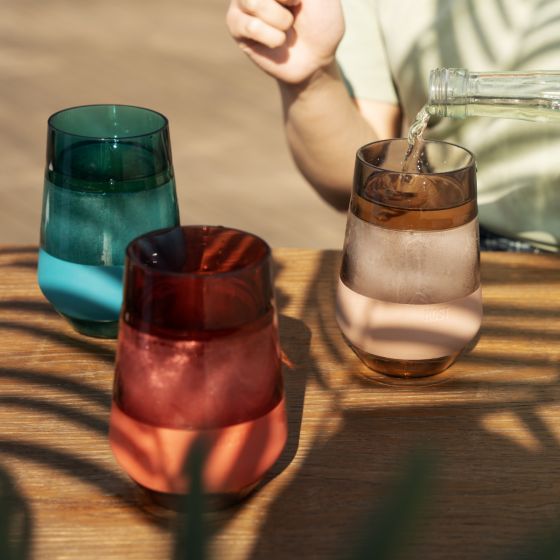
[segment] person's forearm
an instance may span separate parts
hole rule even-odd
[[[362,145],[376,139],[375,131],[361,115],[348,93],[334,61],[330,67],[319,72],[306,85],[292,85],[280,83],[284,113],[286,136],[296,164],[304,176],[324,199],[337,208],[342,210],[347,208],[351,188],[356,150]]]

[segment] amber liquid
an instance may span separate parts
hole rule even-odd
[[[372,224],[391,229],[432,231],[453,228],[467,223],[477,216],[477,205],[475,199],[462,204],[464,196],[459,185],[453,183],[452,179],[441,182],[422,175],[413,175],[403,179],[396,173],[387,173],[381,181],[377,178],[364,188],[364,197],[354,194],[351,203],[351,212],[356,216]],[[400,204],[405,205],[409,208],[402,208]]]

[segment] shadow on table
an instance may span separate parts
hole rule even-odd
[[[4,411],[12,409],[18,417],[23,418],[30,412],[33,418],[52,418],[77,427],[84,432],[103,438],[107,438],[109,413],[111,401],[111,387],[100,388],[92,383],[77,370],[75,375],[61,374],[43,357],[39,365],[32,352],[27,358],[25,367],[0,367],[0,380],[13,381],[21,388],[28,386],[28,392],[4,393],[0,394],[0,406]],[[144,496],[126,475],[83,457],[69,449],[58,449],[33,438],[22,442],[10,437],[8,431],[7,437],[0,437],[0,456],[7,460],[6,467],[14,461],[42,466],[52,471],[95,487],[104,495],[111,497],[148,522],[171,533],[176,524],[173,515],[151,507],[146,507]],[[12,298],[0,301],[0,334],[7,341],[12,333],[37,341],[37,348],[51,343],[54,360],[66,350],[83,357],[84,361],[93,360],[101,367],[112,368],[114,360],[114,342],[84,337],[73,332],[47,301]],[[304,378],[299,365],[303,360],[297,353],[286,360],[286,377],[292,397],[287,406],[288,420],[290,425],[288,442],[280,459],[261,485],[265,485],[282,471],[291,461],[297,451],[304,392]],[[32,510],[10,475],[6,473],[0,501],[8,507],[3,513],[10,518],[10,529],[13,533],[13,519],[25,518],[24,530],[18,536],[17,560],[29,558],[33,536],[33,523]],[[300,342],[298,348],[309,348],[310,332],[301,321],[280,314],[279,320],[282,331],[288,333],[288,339],[281,342],[290,344],[289,337],[296,337]],[[234,519],[235,507],[212,515],[207,528],[210,537]],[[21,265],[16,250],[8,266],[12,268]],[[0,524],[0,537],[5,526]],[[0,558],[13,558],[5,553]],[[61,327],[57,331],[55,323]],[[84,402],[91,406],[81,406]]]
[[[27,393],[3,392],[0,396],[0,408],[5,411],[13,408],[19,418],[53,418],[82,429],[86,432],[106,439],[108,431],[108,418],[111,400],[111,386],[103,389],[89,382],[78,369],[75,376],[63,375],[50,369],[48,357],[38,363],[33,351],[26,358],[24,367],[0,366],[0,379],[29,388]],[[0,301],[0,335],[5,343],[4,352],[9,355],[10,335],[15,333],[35,340],[38,348],[45,344],[53,344],[52,355],[56,361],[66,350],[84,357],[84,361],[94,359],[103,367],[111,368],[114,361],[114,348],[104,341],[84,337],[72,331],[48,302],[13,298]],[[127,477],[69,450],[56,448],[41,442],[40,438],[23,441],[10,437],[9,425],[0,440],[0,456],[6,459],[5,466],[9,466],[14,460],[23,464],[30,463],[45,467],[52,471],[98,488],[102,494],[111,496],[151,523],[163,528],[171,526],[168,520],[147,516],[139,510],[133,485]],[[0,514],[10,518],[9,525],[0,525],[0,559],[29,559],[33,529],[32,509],[8,472],[0,468]],[[2,531],[10,529],[11,541],[2,541]],[[22,252],[2,249],[0,253],[17,256]],[[17,258],[3,267],[18,267],[21,263]],[[14,533],[14,524],[24,523],[21,530]],[[30,266],[36,267],[36,260],[30,259]],[[53,321],[59,324],[60,329],[53,328]],[[12,351],[17,353],[21,350],[15,345]],[[30,248],[27,252],[36,254],[36,249]],[[2,543],[13,548],[2,549]],[[82,406],[84,402],[92,406]]]
[[[305,394],[305,388],[307,373],[305,367],[308,362],[309,348],[311,337],[310,331],[302,321],[280,314],[279,319],[279,329],[282,334],[281,339],[283,351],[287,352],[284,365],[284,381],[286,388],[286,392],[289,396],[286,408],[288,427],[288,437],[285,449],[271,471],[265,478],[263,482],[265,484],[280,474],[292,461],[298,450],[301,428]],[[292,345],[294,340],[298,341],[297,346]]]
[[[37,254],[38,250],[36,246],[23,246],[15,248],[5,247],[0,247],[0,256],[8,256],[15,255],[10,260],[9,266],[12,268],[36,269],[37,265]]]
[[[332,315],[339,253],[325,252],[306,291],[302,319],[288,316],[288,294],[277,292],[282,347],[286,355],[285,381],[288,395],[289,440],[283,455],[262,484],[266,484],[291,465],[294,473],[266,511],[250,558],[346,558],[371,527],[382,526],[383,520],[375,516],[381,504],[390,499],[393,486],[413,449],[434,449],[437,458],[430,500],[422,507],[416,529],[407,534],[409,545],[402,558],[501,558],[525,545],[540,529],[555,528],[560,517],[560,484],[555,473],[560,457],[560,428],[556,425],[560,412],[560,369],[556,357],[523,351],[504,356],[488,347],[483,351],[479,348],[456,365],[462,373],[437,386],[403,389],[367,382],[351,374],[362,366],[342,341]],[[29,396],[5,395],[0,398],[0,406],[35,411],[60,418],[105,438],[111,397],[110,388],[100,389],[85,381],[30,367],[26,370],[2,367],[0,377],[26,383],[30,389]],[[124,476],[66,451],[5,438],[0,441],[1,455],[41,464],[91,484],[158,526],[171,531],[169,520],[148,515],[141,510],[134,485]],[[105,343],[52,330],[28,318],[51,312],[46,303],[16,300],[0,302],[10,319],[0,322],[0,332],[7,334],[14,331],[54,342],[87,356],[94,356],[109,367],[114,355]],[[485,307],[487,316],[504,318],[499,327],[483,327],[483,336],[558,342],[553,331],[534,328],[529,333],[516,327],[516,318],[532,313],[529,307],[509,308],[497,302]],[[305,395],[328,401],[325,418],[306,418],[315,425],[314,436],[299,449]],[[41,388],[53,388],[67,396],[78,396],[99,407],[94,414],[60,401],[41,400]],[[242,504],[211,517],[207,526],[210,538],[225,528],[242,508],[258,497],[258,490]],[[31,539],[33,525],[29,509],[16,487],[11,502],[21,505],[27,541]],[[498,281],[504,270],[497,266],[484,266],[485,282]],[[328,354],[329,372],[317,362],[319,348]],[[558,317],[559,310],[552,307],[545,311],[545,316]],[[543,276],[537,273],[528,280],[538,285]],[[322,434],[322,422],[337,426]],[[14,318],[19,310],[28,317],[25,321]],[[457,398],[459,393],[473,396],[471,401]],[[543,266],[544,274],[555,274],[556,270]]]
[[[367,534],[383,524],[381,505],[390,500],[393,487],[406,465],[411,452],[422,448],[434,451],[436,459],[430,497],[420,511],[415,528],[401,536],[408,545],[397,558],[560,558],[558,531],[560,527],[560,480],[555,473],[560,460],[560,367],[554,350],[545,356],[530,350],[516,350],[507,355],[492,351],[492,344],[463,357],[456,367],[457,377],[450,376],[445,383],[431,387],[390,387],[362,380],[350,373],[364,367],[343,344],[333,325],[333,304],[338,256],[326,253],[306,294],[304,322],[314,340],[329,352],[329,362],[339,364],[338,377],[347,374],[346,384],[335,383],[331,374],[314,363],[314,351],[301,356],[306,388],[312,382],[322,390],[315,398],[330,399],[332,419],[338,418],[338,428],[328,437],[317,437],[308,450],[301,450],[300,464],[268,511],[250,559],[299,558],[358,558],[351,554]],[[499,303],[485,306],[485,313],[492,318],[505,313],[509,318],[498,327],[483,328],[483,338],[508,336],[513,340],[531,339],[559,343],[560,334],[535,328],[528,333],[516,326],[516,316],[531,314],[531,308],[510,309]],[[504,279],[504,270],[488,264],[483,271],[490,282]],[[543,270],[557,281],[558,261],[553,261],[557,268],[543,264]],[[524,282],[540,284],[543,274],[524,275]],[[544,314],[558,319],[560,309],[550,307]],[[378,395],[374,404],[368,395]]]

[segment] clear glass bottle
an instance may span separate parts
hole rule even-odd
[[[463,119],[472,116],[519,119],[544,122],[560,120],[560,71],[490,72],[472,72],[466,69],[445,68],[431,70],[429,82],[428,114],[436,116]]]

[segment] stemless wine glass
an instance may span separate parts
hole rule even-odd
[[[404,161],[408,151],[407,139],[393,139],[371,143],[358,150],[336,301],[336,317],[343,336],[358,356],[371,370],[395,377],[421,377],[439,373],[451,365],[465,348],[475,340],[481,325],[482,311],[479,266],[479,247],[476,190],[475,156],[463,148],[444,142],[424,141]]]
[[[148,233],[130,243],[126,254],[124,300],[119,331],[109,438],[116,459],[129,476],[160,502],[177,494],[188,494],[189,486],[182,466],[196,443],[201,438],[208,451],[203,473],[206,492],[210,495],[235,499],[243,496],[260,480],[280,455],[287,438],[287,429],[276,314],[273,299],[270,248],[263,240],[249,233],[224,227],[184,226]]]
[[[161,114],[145,108],[121,105],[92,105],[66,109],[52,115],[48,122],[47,152],[38,272],[39,285],[43,293],[59,313],[69,320],[76,330],[86,335],[102,337],[116,337],[122,297],[122,278],[126,245],[134,238],[147,231],[177,225],[179,221],[167,118]]]

